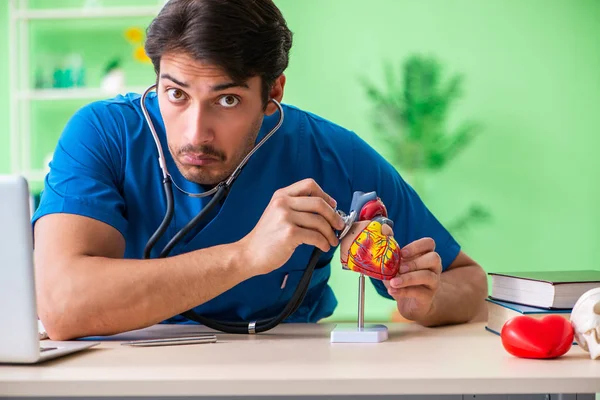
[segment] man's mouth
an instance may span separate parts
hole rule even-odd
[[[183,164],[187,165],[202,166],[206,166],[214,164],[220,162],[220,159],[216,157],[200,153],[187,153],[182,155],[182,160]]]

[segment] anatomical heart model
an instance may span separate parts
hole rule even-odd
[[[347,270],[351,270],[381,280],[389,280],[397,274],[400,262],[400,247],[393,237],[393,222],[387,218],[387,211],[384,205],[374,192],[368,193],[356,192],[353,198],[350,215],[355,212],[355,221],[342,239],[340,247],[340,255],[342,267]]]
[[[400,247],[393,237],[393,223],[388,217],[387,211],[382,201],[377,196],[375,192],[354,192],[349,215],[342,215],[346,223],[346,228],[337,236],[341,239],[340,250],[340,257],[343,269],[359,272],[358,315],[358,322],[356,326],[345,326],[338,324],[331,334],[331,342],[359,343],[369,342],[373,343],[387,340],[388,336],[387,326],[381,325],[364,325],[365,275],[380,280],[389,280],[398,273],[400,262]]]

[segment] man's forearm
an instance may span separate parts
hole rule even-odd
[[[91,335],[107,335],[146,327],[190,309],[211,299],[249,278],[251,274],[243,267],[241,250],[237,244],[229,244],[200,250],[169,258],[146,260],[132,260],[85,256],[70,261],[68,278],[62,279],[58,278],[51,292],[40,296],[40,317],[52,339],[64,340]]]
[[[432,309],[423,320],[415,321],[425,326],[435,326],[468,322],[485,311],[485,299],[488,293],[487,280],[485,272],[477,265],[470,265],[451,269],[445,272],[440,275],[440,286],[434,298]]]

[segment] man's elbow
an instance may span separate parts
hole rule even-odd
[[[50,340],[61,341],[75,340],[78,336],[67,324],[61,324],[59,321],[58,323],[51,319],[47,319],[46,321],[42,320],[46,332]]]
[[[487,320],[487,309],[485,300],[488,296],[488,282],[487,275],[482,266],[476,265],[473,269],[472,285],[474,294],[474,304],[475,306],[472,315],[471,321],[474,322]]]
[[[487,275],[483,268],[479,265],[476,264],[474,281],[476,289],[478,296],[484,300],[488,295],[488,284]]]
[[[71,297],[65,289],[58,287],[39,291],[37,304],[39,317],[50,340],[60,341],[71,340],[81,336],[80,331],[82,326],[76,322],[82,320],[81,312],[74,306],[77,303]]]

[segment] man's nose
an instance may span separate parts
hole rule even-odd
[[[211,115],[207,110],[202,107],[198,107],[190,114],[192,115],[191,120],[186,131],[186,141],[194,146],[211,142],[214,138],[214,132]]]

